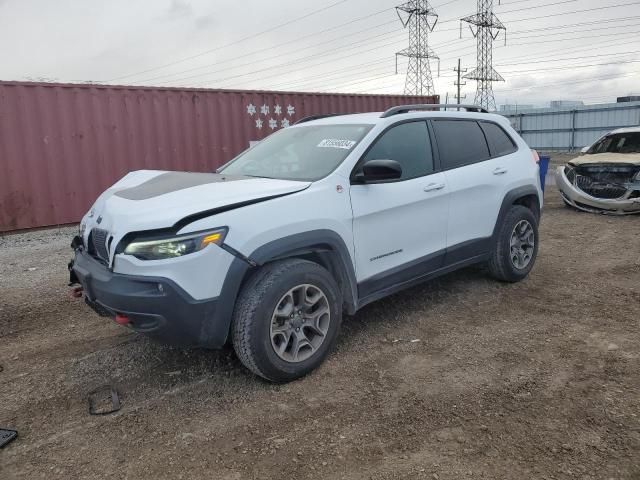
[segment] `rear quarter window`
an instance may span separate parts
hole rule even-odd
[[[434,120],[433,125],[443,170],[451,169],[487,160],[491,157],[485,136],[478,123],[474,120]]]
[[[489,122],[479,122],[485,134],[489,147],[492,158],[510,154],[516,151],[517,147],[509,135],[497,124]]]

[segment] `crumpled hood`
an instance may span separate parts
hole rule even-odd
[[[91,210],[83,219],[85,226],[85,242],[91,229],[95,227],[106,230],[113,236],[114,246],[121,237],[130,232],[172,227],[185,218],[200,214],[215,213],[215,209],[240,207],[249,203],[301,191],[309,186],[311,182],[306,182],[247,177],[208,173],[172,172],[143,170],[129,173],[106,191],[97,200]]]
[[[603,163],[622,164],[640,165],[640,154],[636,153],[601,153],[599,154],[586,154],[571,160],[569,163],[572,165],[577,166],[591,164],[599,164]]]

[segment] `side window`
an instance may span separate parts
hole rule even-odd
[[[464,120],[434,120],[433,124],[443,169],[451,169],[483,161],[490,158],[488,146],[484,135],[480,127],[476,121]]]
[[[495,123],[485,122],[479,122],[485,134],[490,150],[492,157],[497,157],[509,154],[515,152],[517,148],[513,141],[503,129]]]
[[[362,161],[386,159],[399,162],[402,168],[402,175],[401,180],[424,176],[434,171],[434,166],[432,152],[426,122],[422,121],[418,121],[401,124],[391,128],[380,137],[364,157]]]

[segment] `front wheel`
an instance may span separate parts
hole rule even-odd
[[[315,263],[299,259],[289,259],[265,265],[244,286],[237,300],[232,327],[232,340],[235,351],[243,364],[254,373],[274,382],[290,381],[305,375],[320,365],[329,354],[335,342],[341,320],[341,300],[336,282],[328,271]]]
[[[516,282],[525,278],[532,269],[536,259],[538,250],[538,225],[536,217],[530,209],[520,205],[513,205],[507,213],[498,233],[496,242],[488,264],[491,275],[496,279],[507,282]]]

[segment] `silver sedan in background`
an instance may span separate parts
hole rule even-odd
[[[579,210],[611,214],[625,214],[640,213],[640,126],[614,130],[599,139],[592,145],[582,149],[582,155],[570,161],[564,166],[558,167],[556,174],[556,183],[566,204]]]

